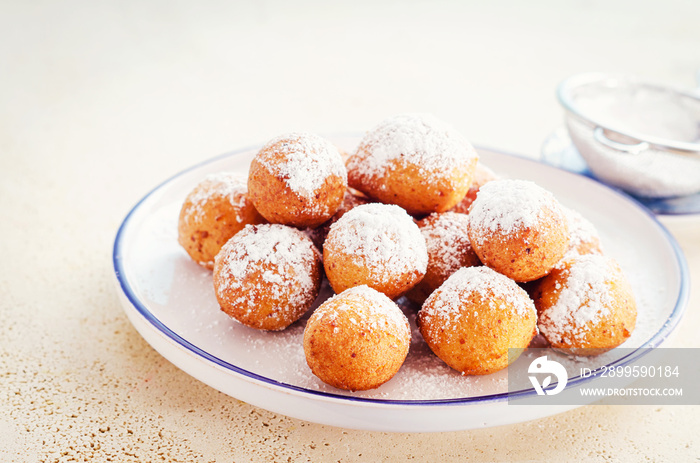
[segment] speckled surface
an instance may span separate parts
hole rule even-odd
[[[332,7],[311,1],[291,7],[279,2],[102,2],[3,2],[0,6],[0,251],[0,462],[118,461],[592,461],[694,461],[700,457],[700,406],[590,406],[536,421],[488,429],[434,434],[394,434],[346,430],[304,422],[256,408],[220,393],[181,372],[152,349],[133,328],[122,311],[112,279],[111,248],[118,225],[135,202],[158,183],[200,160],[295,129],[321,133],[362,131],[387,115],[405,111],[429,111],[454,124],[476,143],[537,157],[541,143],[561,122],[561,111],[553,96],[555,84],[572,73],[591,70],[630,72],[679,86],[693,86],[698,57],[700,3],[683,1],[659,2],[531,2],[355,3],[353,7]],[[663,219],[685,251],[694,283],[700,280],[700,218]],[[696,333],[700,323],[700,290],[693,283],[687,314],[670,344],[700,348]]]

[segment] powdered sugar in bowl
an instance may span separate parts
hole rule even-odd
[[[557,95],[566,112],[566,123],[571,139],[595,176],[604,182],[621,188],[637,196],[657,198],[689,195],[700,192],[700,96],[694,94],[644,82],[631,77],[594,73],[571,76],[559,85]]]

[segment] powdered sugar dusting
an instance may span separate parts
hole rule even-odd
[[[337,147],[325,139],[317,135],[309,133],[291,133],[277,137],[266,144],[255,158],[273,174],[284,179],[291,190],[304,197],[311,198],[323,185],[328,176],[334,175],[341,178],[347,183],[347,172],[341,155]],[[279,162],[278,155],[284,156],[285,162]],[[274,146],[274,150],[269,149]]]
[[[191,192],[187,199],[192,205],[187,211],[191,218],[198,220],[202,219],[204,212],[206,203],[214,197],[226,198],[232,206],[241,209],[245,207],[247,199],[247,178],[244,174],[237,172],[220,172],[206,176]],[[242,220],[239,216],[238,220]]]
[[[433,213],[421,222],[420,230],[425,239],[429,256],[439,256],[440,272],[446,275],[457,271],[462,265],[464,253],[471,248],[468,233],[469,217],[465,214],[453,212]]]
[[[349,159],[347,168],[356,170],[360,175],[375,176],[382,176],[394,161],[419,166],[426,177],[432,174],[452,172],[455,167],[470,163],[478,156],[476,152],[466,139],[452,127],[429,114],[408,113],[390,117],[382,122],[365,136],[358,147],[357,154]]]
[[[486,183],[480,189],[476,199],[472,204],[469,214],[470,220],[470,227],[478,232],[477,236],[483,232],[494,232],[506,235],[518,230],[522,230],[536,226],[545,215],[547,210],[552,211],[561,211],[560,206],[553,195],[533,182],[524,180],[502,179]]]
[[[245,291],[241,291],[236,303],[251,306],[261,291],[276,299],[288,298],[290,309],[308,300],[315,287],[311,272],[314,260],[318,255],[318,251],[308,237],[300,231],[291,227],[275,224],[248,225],[225,244],[215,259],[215,263],[227,286],[232,289],[241,289],[245,283]],[[250,287],[250,280],[245,279],[254,272],[262,272],[262,283],[254,287]],[[286,309],[281,305],[280,310]],[[289,288],[295,289],[292,293]]]
[[[375,203],[356,206],[345,214],[331,227],[327,241],[332,243],[360,264],[365,266],[382,282],[391,275],[384,270],[388,268],[395,272],[407,272],[418,271],[425,274],[428,262],[428,257],[425,239],[411,217],[400,206]]]
[[[580,254],[580,248],[585,246],[590,248],[592,245],[591,251],[600,251],[600,239],[598,231],[592,223],[575,210],[563,207],[562,209],[564,213],[570,236],[569,249],[566,254],[565,258],[576,254]]]
[[[610,315],[610,307],[614,302],[609,290],[614,277],[610,258],[595,254],[574,257],[567,261],[563,271],[566,278],[565,284],[556,288],[558,292],[557,302],[541,314],[540,330],[549,339],[560,339],[563,334],[568,333],[578,340],[583,340],[591,327]]]
[[[329,321],[336,320],[347,312],[353,314],[347,319],[352,323],[357,325],[359,329],[365,329],[373,331],[380,330],[404,339],[408,342],[411,336],[411,332],[408,320],[399,307],[390,299],[382,293],[363,284],[346,290],[330,298],[314,311],[308,323],[312,324],[318,322],[322,319]],[[350,305],[350,301],[361,302]]]
[[[463,310],[468,310],[468,298],[478,294],[484,303],[488,303],[489,310],[510,310],[513,316],[527,317],[536,313],[534,304],[525,291],[512,280],[485,266],[462,268],[449,277],[441,287],[430,295],[421,309],[426,317],[436,316],[441,318],[450,317],[456,321]],[[478,312],[473,312],[474,318],[479,316]],[[504,301],[506,305],[502,304],[498,301]]]

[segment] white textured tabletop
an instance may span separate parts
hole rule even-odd
[[[680,87],[693,87],[700,64],[700,1],[425,1],[297,2],[265,1],[28,2],[0,1],[0,320],[0,460],[21,462],[106,461],[632,461],[694,461],[700,458],[700,406],[588,406],[544,419],[500,427],[445,433],[408,434],[355,431],[300,421],[257,408],[220,393],[179,370],[150,347],[132,327],[121,308],[113,280],[111,253],[116,230],[131,207],[157,184],[191,165],[236,148],[262,143],[279,133],[300,130],[322,133],[362,132],[389,115],[410,111],[430,112],[455,126],[474,143],[537,158],[544,139],[562,124],[562,111],[554,96],[555,85],[572,74],[587,71],[621,72]],[[700,220],[686,219],[663,220],[684,250],[694,282],[700,281]],[[687,312],[671,345],[700,348],[700,285],[693,283]]]

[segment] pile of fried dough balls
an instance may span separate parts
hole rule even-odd
[[[355,152],[346,158],[331,142],[310,133],[290,133],[271,140],[256,153],[246,177],[237,173],[219,173],[207,177],[190,192],[181,209],[178,228],[179,242],[193,260],[212,271],[215,294],[221,309],[240,323],[261,330],[282,330],[301,318],[317,299],[324,277],[336,294],[321,303],[309,318],[302,337],[305,356],[312,373],[329,385],[351,391],[374,389],[392,378],[407,358],[411,337],[409,321],[395,301],[403,297],[420,307],[415,320],[426,343],[443,362],[464,375],[483,375],[501,370],[514,360],[508,349],[525,349],[539,332],[553,348],[574,349],[583,355],[601,353],[626,341],[636,324],[636,305],[630,286],[617,263],[603,254],[596,228],[578,213],[559,204],[552,194],[530,181],[501,178],[480,162],[476,151],[454,128],[428,114],[403,114],[386,119],[364,136]]]

